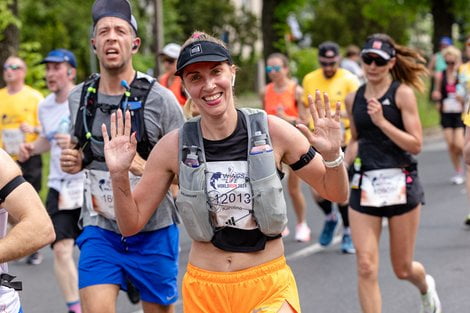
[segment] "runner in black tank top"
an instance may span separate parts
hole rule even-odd
[[[445,48],[442,53],[447,65],[447,69],[439,73],[440,75],[436,76],[434,85],[433,98],[438,103],[441,120],[440,121],[444,137],[446,141],[449,155],[455,174],[449,179],[452,183],[458,185],[463,184],[465,180],[463,164],[464,126],[462,119],[463,105],[463,99],[459,98],[457,94],[457,86],[459,82],[458,75],[458,70],[461,58],[461,51],[452,46]]]
[[[422,145],[422,130],[417,108],[416,98],[410,86],[423,90],[423,84],[420,77],[426,72],[422,57],[412,49],[395,44],[389,36],[384,34],[376,34],[369,37],[361,53],[367,83],[355,93],[348,95],[346,103],[351,121],[352,139],[347,148],[345,161],[354,169],[351,180],[350,205],[349,215],[353,240],[356,250],[359,296],[361,306],[363,313],[382,313],[382,304],[378,279],[379,257],[379,244],[383,217],[387,217],[389,222],[391,263],[396,276],[400,279],[407,280],[417,287],[422,295],[422,313],[441,313],[440,302],[436,291],[434,279],[427,274],[422,264],[413,260],[413,254],[419,220],[423,191],[418,177],[416,161],[412,155],[420,153]]]
[[[405,213],[415,208],[418,204],[422,202],[424,195],[421,185],[417,176],[416,160],[410,153],[403,150],[395,143],[378,127],[373,123],[367,111],[367,101],[364,95],[366,85],[363,85],[357,92],[355,96],[352,111],[355,125],[357,130],[358,150],[358,156],[361,161],[361,169],[356,169],[359,173],[370,170],[394,168],[402,168],[407,170],[408,174],[411,178],[407,187],[407,203],[400,205],[391,205],[380,208],[360,205],[361,189],[352,189],[350,197],[350,206],[355,210],[368,214],[377,216],[390,217]],[[395,101],[396,92],[400,85],[399,81],[393,81],[383,96],[377,100],[381,103],[384,117],[393,125],[397,128],[404,131],[404,127],[402,119],[402,114]]]

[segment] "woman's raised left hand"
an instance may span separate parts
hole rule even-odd
[[[315,91],[315,99],[310,95],[308,96],[309,106],[309,111],[312,117],[314,124],[314,128],[313,132],[309,130],[307,126],[299,124],[297,126],[299,129],[306,137],[312,146],[322,155],[325,160],[333,160],[337,158],[341,143],[342,136],[340,122],[340,102],[336,102],[336,108],[333,115],[330,109],[330,101],[328,96],[325,92],[322,99],[319,89]]]

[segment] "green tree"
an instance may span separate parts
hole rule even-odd
[[[313,19],[304,21],[305,31],[312,34],[313,45],[316,46],[322,42],[327,40],[331,40],[335,41],[342,46],[353,43],[361,46],[367,36],[373,33],[383,32],[388,34],[394,38],[397,42],[402,43],[408,42],[411,28],[416,19],[421,8],[419,1],[414,1],[382,0],[378,1],[360,0],[351,0],[347,1],[335,0],[324,1],[318,0],[310,0],[310,9],[313,13]]]
[[[18,12],[18,5],[17,0],[2,0],[0,3],[0,64],[3,64],[8,57],[9,56],[17,53],[19,45],[19,40],[18,35],[20,22],[17,16]],[[0,87],[5,86],[3,76],[0,76]]]

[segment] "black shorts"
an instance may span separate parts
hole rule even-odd
[[[384,217],[388,217],[388,218],[406,213],[412,210],[420,204],[424,203],[424,192],[416,170],[410,172],[410,173],[406,175],[412,177],[412,182],[406,184],[407,194],[407,203],[405,204],[386,206],[381,207],[361,206],[360,203],[361,193],[361,189],[351,189],[349,204],[352,209],[361,213],[375,216]]]
[[[460,113],[441,113],[441,118],[440,123],[443,129],[444,128],[454,128],[452,129],[459,128],[464,128],[465,126],[462,120],[462,114]]]
[[[81,208],[70,210],[58,210],[58,202],[59,192],[54,189],[50,188],[47,196],[46,205],[47,211],[48,211],[52,221],[56,235],[56,239],[51,245],[52,249],[56,242],[65,239],[76,239],[80,235],[81,231],[78,225],[79,220],[81,211]]]
[[[38,193],[41,188],[42,174],[42,160],[40,155],[35,155],[30,158],[24,162],[17,162],[21,168],[23,176],[27,182],[31,184]]]

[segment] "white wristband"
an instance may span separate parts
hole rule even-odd
[[[337,167],[343,163],[344,159],[344,153],[340,148],[338,158],[332,161],[327,161],[323,160],[323,162],[326,168],[333,168]]]

